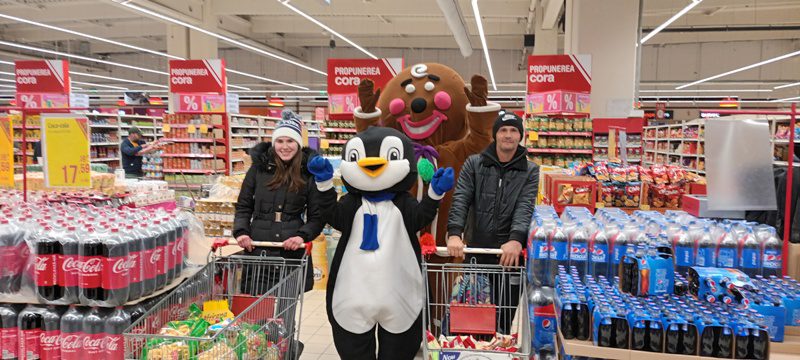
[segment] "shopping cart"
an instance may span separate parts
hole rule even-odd
[[[428,298],[423,312],[424,360],[438,360],[460,358],[470,355],[483,359],[505,359],[526,360],[530,358],[531,337],[524,264],[514,267],[504,267],[500,265],[478,264],[473,261],[461,264],[439,264],[423,262]],[[464,248],[464,254],[500,255],[503,251],[496,249]],[[447,247],[423,246],[423,253],[448,257]],[[518,299],[518,305],[513,303]]]
[[[237,244],[232,240],[222,240],[214,243],[209,263],[156,304],[130,326],[124,333],[126,359],[156,360],[175,359],[179,360],[244,359],[290,360],[299,358],[298,342],[299,338],[300,317],[297,311],[302,312],[302,302],[305,285],[308,250],[301,259],[289,259],[278,257],[231,255],[224,257],[212,253],[222,246]],[[224,318],[228,310],[234,315],[233,319],[211,326],[205,321],[215,318]],[[253,242],[256,247],[281,247],[282,243],[266,242]]]

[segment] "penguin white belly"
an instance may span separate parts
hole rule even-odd
[[[362,205],[356,213],[348,243],[342,258],[337,276],[332,299],[332,309],[334,317],[338,324],[351,333],[362,334],[373,328],[376,323],[391,333],[401,333],[408,330],[420,314],[424,301],[424,284],[417,257],[412,247],[402,214],[392,201],[373,203],[363,199]],[[378,249],[374,251],[365,251],[360,249],[364,228],[364,212],[376,214],[378,219],[377,226]]]

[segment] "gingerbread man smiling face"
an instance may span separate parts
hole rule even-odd
[[[403,70],[383,87],[377,106],[383,115],[382,125],[403,131],[410,139],[429,145],[436,145],[464,138],[467,132],[466,117],[466,106],[469,101],[463,91],[464,81],[452,68],[439,64],[427,63],[412,66]]]

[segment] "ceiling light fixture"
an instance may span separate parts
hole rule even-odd
[[[692,86],[711,80],[726,76],[743,71],[749,70],[757,67],[775,62],[789,58],[800,55],[800,50],[790,53],[786,54],[769,59],[753,64],[729,71],[693,82],[676,87],[676,89],[681,89]]]
[[[130,9],[138,11],[174,24],[180,25],[213,37],[251,51],[274,58],[322,75],[327,76],[327,73],[316,69],[298,62],[278,55],[262,49],[231,38],[223,35],[218,34],[194,25],[185,22],[147,9],[127,2],[123,2],[119,4]]]
[[[797,86],[800,86],[800,82],[797,82],[793,83],[776,86],[772,89],[780,89]]]
[[[3,45],[16,48],[39,52],[71,58],[117,66],[135,70],[158,74],[161,75],[169,75],[166,72],[149,69],[110,61],[92,58],[56,51],[29,46],[0,40],[0,45]]]
[[[706,89],[688,90],[684,90],[650,89],[645,90],[640,90],[639,93],[684,93],[707,92],[771,92],[774,90],[768,89]]]
[[[787,102],[795,100],[800,100],[800,96],[796,97],[785,98],[781,99],[773,100],[770,102]]]
[[[227,84],[228,87],[237,89],[242,90],[251,90],[250,88],[242,86],[237,85]]]
[[[702,2],[702,0],[691,0],[693,1],[665,22],[653,30],[642,38],[639,43],[643,44],[658,33],[682,16],[691,10]]]
[[[155,87],[162,88],[167,88],[169,86],[134,80],[131,80],[101,75],[79,72],[72,71],[70,74],[89,77],[102,79],[130,83],[142,85]]]
[[[378,59],[378,57],[373,54],[349,39],[313,17],[305,13],[299,9],[290,4],[288,0],[278,0],[279,4],[280,3],[297,14],[312,22],[325,30],[331,34],[343,40],[349,44],[373,59]]]
[[[478,0],[472,0],[471,2],[473,11],[476,21],[478,29],[479,34],[481,41],[486,62],[488,67],[493,90],[497,90],[497,88],[489,54],[489,51],[483,27],[479,9],[478,4]]]
[[[72,80],[70,84],[79,84],[83,85],[99,87],[112,89],[123,90],[128,90],[128,88],[121,87],[109,85],[100,84],[85,82],[76,81]],[[72,87],[72,89],[77,89],[74,87]]]

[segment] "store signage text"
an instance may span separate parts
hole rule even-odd
[[[67,62],[63,60],[23,60],[15,62],[15,73],[16,89],[18,93],[44,93],[69,94],[70,85],[69,74],[69,67]]]
[[[390,59],[329,59],[327,65],[328,75],[328,82],[329,114],[345,117],[351,116],[355,108],[359,106],[358,92],[357,88],[363,78],[373,80],[376,89],[381,88],[403,69],[403,58],[392,58]]]
[[[210,59],[206,60],[169,60],[169,80],[170,92],[177,93],[222,93],[226,92],[225,64],[223,60],[219,59]]]
[[[591,90],[591,57],[588,55],[532,55],[528,57],[527,78],[527,85],[528,93],[536,93],[560,90],[565,91],[582,92],[589,93]]]
[[[44,167],[45,182],[47,187],[81,187],[86,188],[91,187],[91,178],[89,158],[89,135],[88,118],[75,114],[43,114],[41,118],[42,134],[42,153],[45,166]]]

